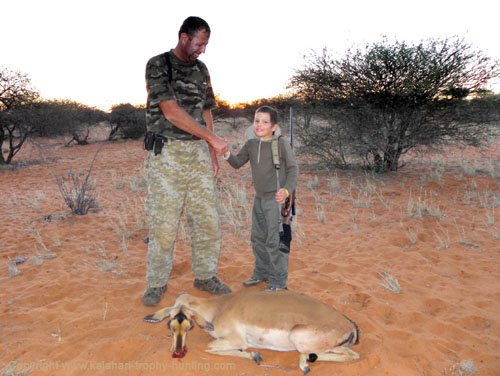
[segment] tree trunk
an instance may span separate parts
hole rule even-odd
[[[385,171],[397,171],[398,169],[399,163],[399,159],[401,156],[401,152],[402,152],[401,148],[394,145],[394,148],[390,148],[389,150],[384,153],[384,161]]]
[[[3,146],[5,134],[5,132],[2,125],[0,123],[0,165],[2,165],[6,164],[3,154]]]
[[[118,131],[121,127],[120,123],[115,126],[111,126],[111,130],[108,136],[108,141],[112,141],[114,136],[116,135]]]

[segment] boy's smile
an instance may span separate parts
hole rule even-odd
[[[253,126],[255,133],[258,138],[264,141],[271,140],[274,132],[276,128],[276,124],[272,124],[270,114],[262,112],[259,112],[255,114]]]

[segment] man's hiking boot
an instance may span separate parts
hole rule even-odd
[[[157,306],[160,301],[162,296],[166,290],[167,286],[166,285],[161,287],[150,288],[148,287],[143,296],[143,302],[145,306]]]
[[[230,287],[223,283],[215,276],[211,278],[202,280],[203,279],[194,279],[194,287],[200,290],[209,292],[209,293],[217,295],[221,295],[231,293]]]
[[[243,286],[248,287],[256,285],[262,282],[268,281],[265,279],[261,279],[253,277],[248,278],[250,279],[245,280],[242,284]]]

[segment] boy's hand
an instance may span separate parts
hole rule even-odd
[[[213,148],[217,155],[223,155],[225,150],[227,150],[228,146],[228,142],[225,140],[221,138],[216,136],[209,142],[211,147]]]
[[[287,189],[286,188],[282,188],[277,192],[275,196],[275,200],[281,205],[282,205],[285,203],[286,199],[289,195],[289,193]]]

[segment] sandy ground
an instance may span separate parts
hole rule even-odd
[[[289,269],[289,288],[309,295],[337,308],[360,326],[362,339],[355,348],[361,360],[347,364],[318,362],[311,365],[312,375],[415,376],[471,375],[500,376],[500,282],[499,179],[500,143],[483,150],[451,150],[439,155],[413,155],[401,171],[378,176],[358,172],[336,171],[328,173],[302,167],[298,189],[297,214],[293,220],[294,238]],[[143,209],[146,190],[142,169],[145,153],[139,140],[65,147],[62,142],[42,140],[23,149],[16,160],[39,160],[19,169],[0,169],[0,258],[0,369],[3,375],[300,375],[297,352],[261,351],[264,361],[260,366],[246,359],[209,355],[204,350],[212,337],[196,327],[188,335],[188,353],[184,359],[173,359],[169,351],[171,340],[165,324],[144,324],[142,317],[156,310],[143,306],[141,298],[145,285],[146,230]],[[218,276],[236,291],[243,289],[240,283],[250,275],[253,263],[247,226],[253,194],[248,169],[234,171],[221,159],[222,171],[218,179],[224,210],[221,215],[224,236]],[[55,180],[71,171],[86,172],[97,150],[92,177],[96,183],[95,194],[100,209],[83,216],[72,215],[62,198]],[[191,258],[187,230],[182,226],[177,242],[175,264],[162,306],[171,305],[182,291],[207,297],[192,286]],[[14,260],[25,262],[13,266]]]

